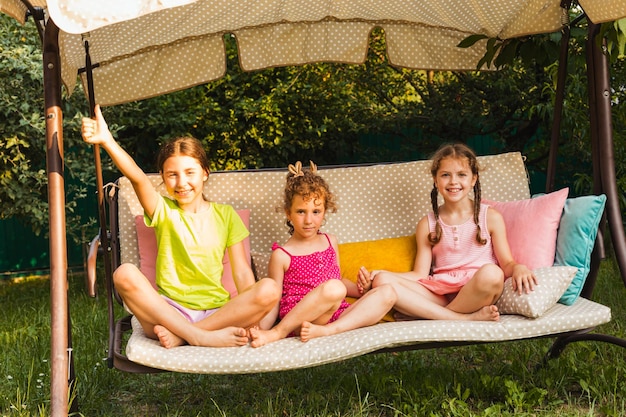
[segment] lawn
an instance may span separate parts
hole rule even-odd
[[[171,373],[136,375],[108,369],[104,360],[107,346],[106,301],[103,297],[92,299],[84,294],[82,274],[70,274],[69,285],[77,382],[76,402],[82,416],[439,416],[626,416],[626,353],[623,348],[599,342],[583,342],[568,346],[560,357],[541,366],[551,339],[364,356],[338,363],[308,369],[262,374],[240,375],[203,375]],[[0,378],[0,412],[2,416],[36,416],[49,414],[50,375],[49,352],[50,320],[48,279],[37,278],[14,282],[1,282],[2,316],[0,323],[0,336],[3,345]],[[623,337],[626,320],[626,293],[613,260],[602,263],[595,299],[612,307],[613,320],[598,330]]]

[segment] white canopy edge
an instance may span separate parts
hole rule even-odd
[[[50,18],[63,30],[61,34],[63,79],[69,91],[74,89],[77,71],[85,66],[83,40],[89,39],[92,62],[99,67],[93,71],[96,100],[104,105],[141,99],[208,82],[222,76],[226,70],[223,36],[230,33],[236,37],[241,68],[248,71],[277,66],[296,65],[325,61],[357,64],[365,62],[371,32],[376,26],[385,30],[389,63],[400,67],[435,70],[475,70],[484,53],[484,42],[479,42],[471,48],[457,48],[458,43],[473,33],[503,38],[560,30],[563,11],[558,0],[433,0],[427,1],[399,0],[329,0],[313,2],[306,0],[253,0],[219,1],[203,0],[160,3],[141,1],[116,0],[116,7],[99,5],[95,0],[49,0]]]
[[[241,0],[237,1],[193,0],[78,0],[47,0],[49,12],[55,22],[64,32],[78,34],[92,31],[107,26],[136,19],[154,13],[162,13],[177,7],[196,9],[198,3],[209,7],[213,12],[209,24],[234,24],[231,29],[283,22],[319,21],[328,18],[343,20],[358,19],[368,21],[397,20],[441,27],[438,23],[463,30],[463,22],[482,22],[489,36],[501,35],[500,31],[489,33],[490,25],[497,29],[503,28],[502,20],[510,18],[511,10],[517,8],[519,15],[535,16],[532,20],[516,19],[524,23],[518,30],[528,33],[538,33],[545,30],[546,15],[560,7],[560,0],[435,0],[424,1],[404,0],[387,0],[383,2],[372,0],[328,0],[312,2],[308,0]],[[626,0],[579,0],[580,5],[594,23],[618,19],[626,16]],[[41,0],[35,0],[34,3],[47,3]],[[7,0],[11,3],[20,3],[16,0]],[[508,34],[504,38],[520,35]],[[554,30],[550,25],[547,30]],[[229,30],[224,27],[220,30]]]

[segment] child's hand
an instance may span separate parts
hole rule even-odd
[[[527,294],[534,290],[538,283],[537,279],[530,269],[528,269],[525,265],[517,264],[514,268],[512,278],[512,284],[513,290],[519,294],[523,292]]]
[[[365,267],[360,267],[357,278],[357,287],[360,294],[363,294],[370,290],[372,286],[372,278],[369,272]]]
[[[102,144],[114,139],[113,138],[108,128],[108,126],[103,116],[99,105],[96,105],[95,110],[95,119],[87,118],[82,118],[82,126],[81,130],[84,141],[91,144]]]

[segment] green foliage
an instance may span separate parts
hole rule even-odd
[[[601,32],[606,39],[607,51],[613,63],[618,59],[625,57],[626,43],[626,18],[612,22],[608,22],[602,25]]]
[[[160,143],[173,136],[191,134],[204,142],[214,169],[232,169],[286,166],[298,159],[305,160],[311,159],[321,165],[372,160],[372,153],[364,156],[359,144],[359,135],[370,133],[396,134],[404,129],[410,117],[414,117],[414,103],[420,99],[412,83],[424,84],[425,72],[402,70],[389,66],[386,59],[383,34],[377,30],[372,39],[373,47],[364,65],[320,64],[275,68],[252,72],[243,72],[239,67],[234,40],[227,37],[228,70],[224,77],[211,83],[161,97],[108,109],[106,116],[120,128],[117,133],[120,141],[139,161],[145,169],[154,169],[154,146],[147,146],[155,140]],[[172,109],[184,109],[174,121],[171,117]]]
[[[48,224],[46,159],[45,152],[45,130],[41,48],[37,32],[31,27],[17,25],[14,20],[4,14],[0,14],[0,119],[0,218],[16,218],[29,225],[36,234],[47,234]],[[77,146],[76,136],[65,136],[65,145],[67,231],[69,235],[79,242],[84,231],[92,222],[79,211],[80,201],[91,196],[88,186],[93,176],[84,169],[88,149],[81,145]],[[76,97],[67,101],[64,111],[68,113],[67,127],[77,127],[77,120],[71,116],[76,113]]]
[[[533,133],[520,142],[514,140],[512,135],[505,136],[504,141],[519,150],[525,149],[531,173],[545,171],[547,153],[549,149],[549,133],[553,123],[558,67],[558,60],[563,36],[559,31],[555,33],[503,40],[487,39],[486,51],[478,67],[497,68],[510,79],[506,83],[509,91],[522,99],[514,118],[528,123],[520,132]],[[589,116],[585,47],[587,34],[587,21],[583,20],[570,28],[564,102],[560,131],[557,188],[570,186],[575,194],[588,194],[594,191],[590,144]],[[606,39],[606,51],[611,67],[613,137],[616,168],[622,208],[626,209],[625,187],[626,164],[623,153],[626,146],[625,94],[626,78],[624,50],[626,46],[626,18],[618,21],[606,23],[601,26],[599,40]],[[460,42],[459,47],[470,47],[486,36],[473,35]],[[506,100],[506,90],[501,90],[505,95],[493,96],[493,104]],[[492,111],[486,123],[499,113]],[[577,16],[575,10],[570,13],[573,21]],[[515,130],[519,126],[508,124]]]
[[[244,72],[239,66],[235,39],[226,36],[228,69],[224,77],[214,82],[159,97],[105,109],[105,115],[119,141],[146,171],[154,171],[157,145],[175,136],[191,135],[203,140],[214,170],[271,167],[283,167],[297,160],[312,160],[321,165],[427,158],[443,141],[466,141],[481,153],[520,150],[526,155],[534,186],[541,184],[546,165],[552,124],[560,32],[504,41],[488,40],[488,51],[483,62],[502,70],[483,72],[427,72],[391,67],[387,61],[383,31],[373,31],[367,61],[360,66],[327,63]],[[45,157],[41,60],[36,32],[31,26],[20,27],[3,15],[1,23],[0,98],[3,104],[0,116],[2,138],[0,152],[0,214],[20,218],[37,232],[47,233]],[[584,49],[585,26],[572,28],[561,138],[557,187],[570,186],[580,195],[592,190]],[[64,129],[68,231],[73,237],[94,236],[94,172],[91,151],[81,140],[78,126],[88,104],[79,90],[64,101],[65,124]],[[624,114],[626,72],[623,55],[624,25],[622,21],[603,25],[612,53],[613,116],[617,168],[620,188],[626,187],[626,122]],[[108,157],[103,156],[106,183],[120,176]],[[466,39],[461,46],[469,46],[485,37],[478,35]]]

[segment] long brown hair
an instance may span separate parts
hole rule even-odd
[[[204,171],[208,174],[210,174],[209,161],[203,146],[199,140],[191,137],[179,137],[163,144],[161,147],[157,157],[157,167],[160,173],[163,171],[163,166],[165,162],[169,157],[181,155],[182,156],[188,156],[196,159],[199,163]]]
[[[480,245],[485,245],[487,240],[482,238],[479,217],[481,201],[481,190],[479,178],[479,173],[480,169],[476,155],[473,150],[466,145],[461,143],[449,144],[441,146],[432,158],[431,171],[431,176],[435,179],[443,159],[450,158],[462,160],[466,158],[472,174],[476,176],[476,181],[473,188],[474,194],[473,220],[477,227],[476,240]],[[436,222],[435,231],[429,234],[429,240],[432,245],[436,244],[440,241],[442,231],[439,216],[438,191],[434,183],[431,193],[431,203]]]

